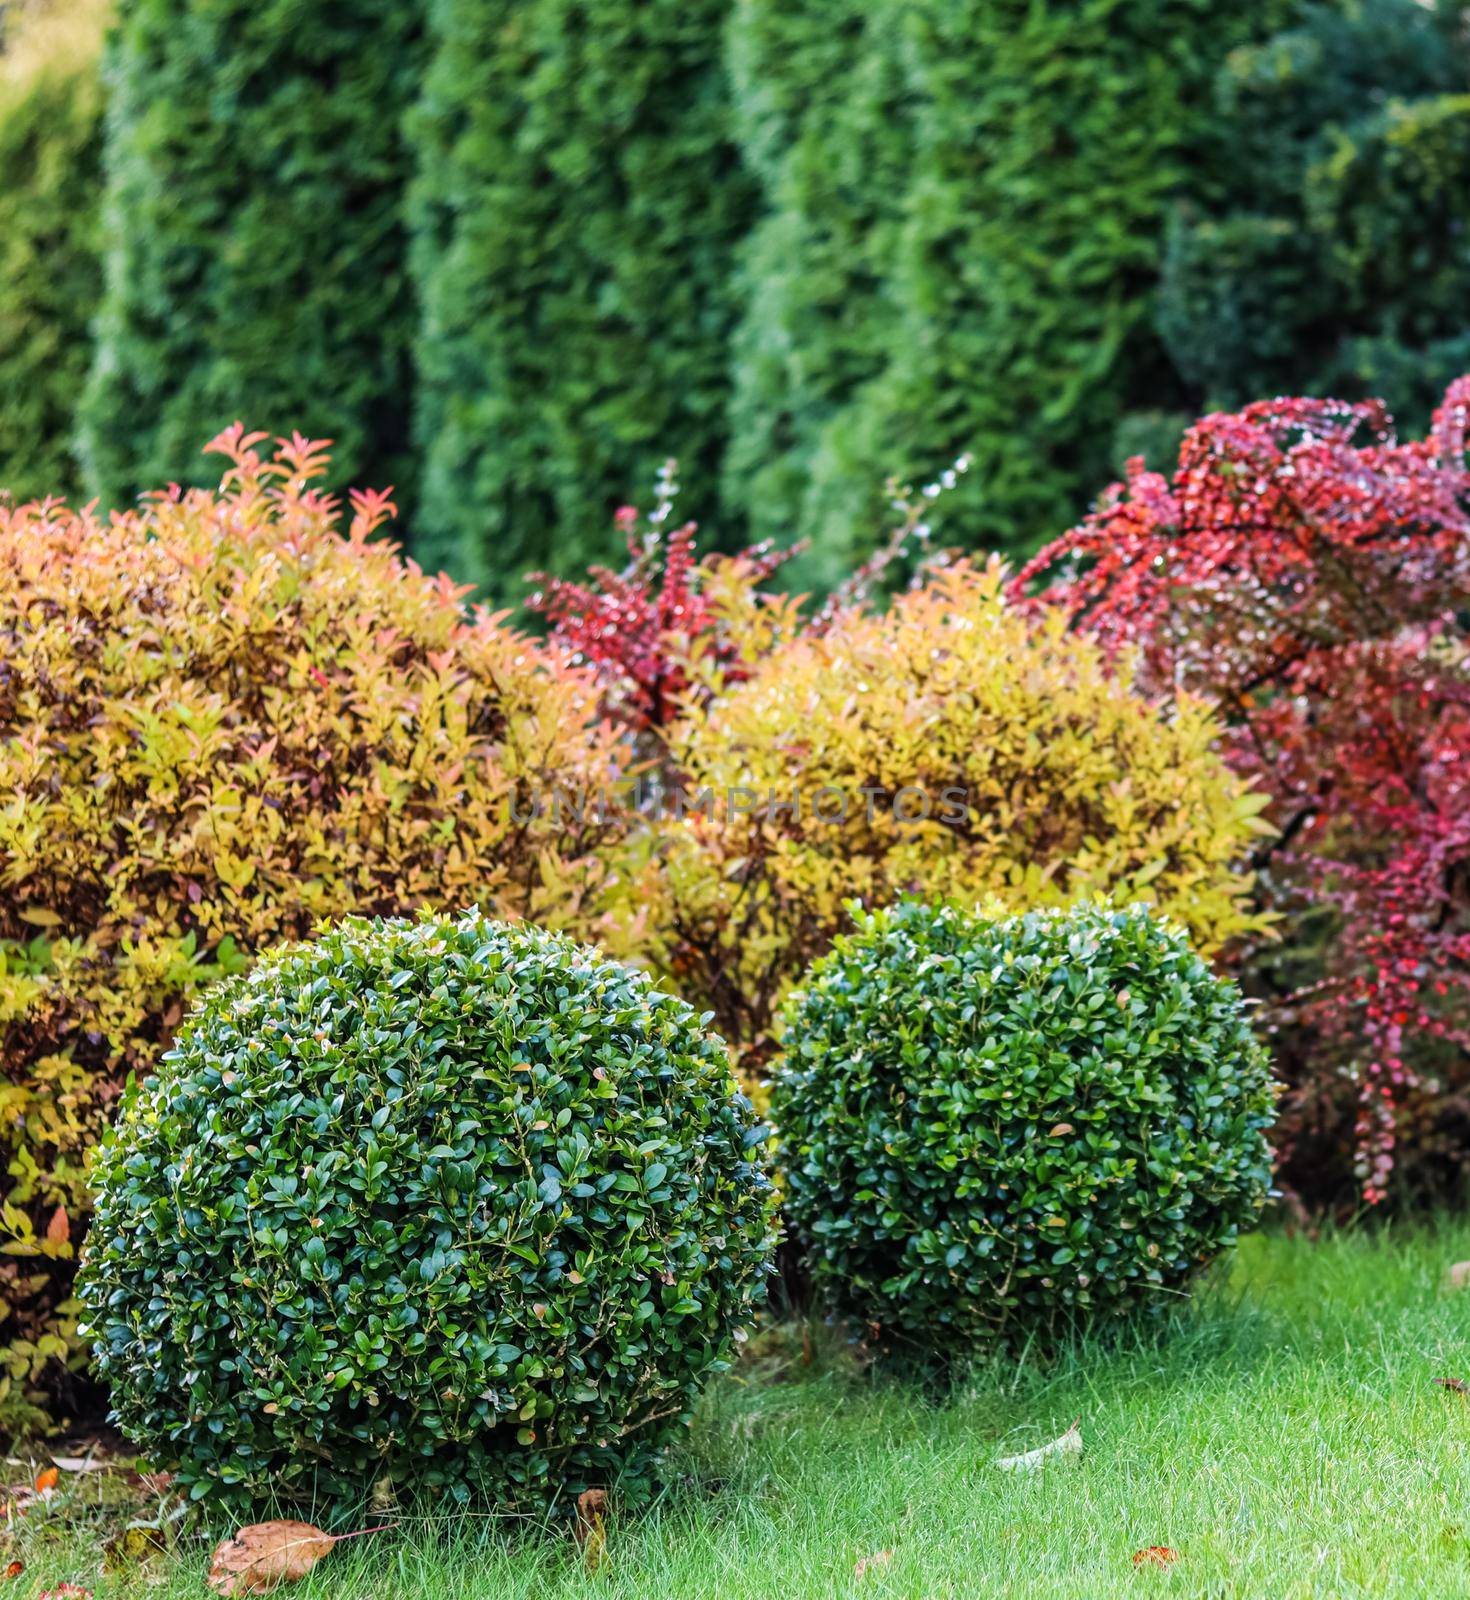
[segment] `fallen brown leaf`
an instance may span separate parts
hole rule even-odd
[[[1132,1564],[1136,1566],[1154,1565],[1164,1567],[1171,1565],[1178,1559],[1178,1552],[1168,1547],[1154,1546],[1135,1551],[1132,1557]]]
[[[859,1579],[863,1578],[871,1570],[877,1570],[887,1566],[892,1561],[893,1553],[891,1549],[884,1549],[873,1554],[859,1559],[854,1568],[854,1576]]]
[[[606,1558],[606,1526],[607,1494],[604,1489],[595,1488],[584,1491],[578,1495],[573,1533],[577,1543],[582,1549],[585,1566],[589,1572],[596,1572]]]
[[[304,1577],[335,1544],[356,1534],[332,1535],[313,1525],[291,1520],[279,1520],[245,1526],[215,1547],[208,1578],[210,1586],[225,1597],[261,1594]],[[375,1528],[359,1530],[360,1535],[384,1530]]]

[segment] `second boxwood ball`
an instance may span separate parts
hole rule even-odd
[[[928,1345],[964,1349],[983,1335],[1043,1335],[1091,1315],[1164,1302],[1256,1218],[1268,1192],[1273,1092],[1265,1053],[1250,1031],[1239,991],[1213,974],[1180,932],[1140,907],[989,915],[909,903],[863,919],[811,973],[786,1010],[785,1054],[772,1101],[787,1175],[787,1208],[818,1289],[844,1310]]]
[[[469,915],[344,924],[313,943],[286,948],[208,994],[153,1078],[132,1094],[96,1163],[97,1209],[79,1285],[121,1427],[193,1495],[351,1506],[384,1478],[403,1489],[539,1510],[595,1485],[616,1484],[633,1498],[656,1480],[662,1450],[762,1297],[771,1254],[771,1187],[762,1163],[763,1129],[732,1084],[725,1047],[692,1010],[639,975],[560,936]]]

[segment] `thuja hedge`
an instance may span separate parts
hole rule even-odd
[[[97,62],[106,7],[94,0],[61,9],[28,8],[0,34],[0,490],[14,501],[75,493],[81,485],[73,438],[75,400],[90,364],[89,324],[102,286],[99,233],[102,144],[102,95]]]
[[[422,7],[414,0],[353,0],[305,11],[295,0],[121,0],[107,53],[106,272],[92,376],[81,410],[81,442],[88,490],[119,506],[158,482],[207,483],[199,441],[242,417],[281,434],[297,429],[335,441],[337,483],[407,486],[413,295],[408,276],[403,200],[411,159],[401,124],[422,68]]]
[[[1358,0],[1298,7],[1280,32],[1226,58],[1212,88],[1216,137],[1202,152],[1191,195],[1171,227],[1160,283],[1157,322],[1189,415],[1280,393],[1382,398],[1404,427],[1422,428],[1447,384],[1470,366],[1470,342],[1461,312],[1470,286],[1470,264],[1463,246],[1470,176],[1470,73],[1460,5],[1425,6],[1414,0]]]
[[[311,18],[289,1],[122,0],[106,65],[105,196],[99,198],[94,92],[86,73],[0,115],[0,192],[6,412],[10,486],[22,495],[71,487],[77,438],[86,489],[119,506],[151,482],[203,482],[197,438],[238,418],[337,439],[340,482],[393,482],[420,558],[516,600],[525,570],[622,554],[607,513],[644,486],[665,454],[683,460],[688,509],[729,549],[748,536],[811,539],[800,582],[828,585],[880,536],[888,474],[926,481],[963,451],[975,457],[946,525],[963,546],[1029,549],[1080,514],[1131,448],[1175,443],[1189,415],[1266,392],[1379,392],[1413,425],[1470,354],[1461,324],[1468,70],[1458,7],[1403,1],[1090,1],[1062,10],[1005,0],[629,3],[625,0],[355,0]]]
[[[123,1428],[197,1500],[355,1507],[386,1480],[405,1496],[486,1497],[501,1510],[570,1509],[581,1490],[615,1485],[624,1501],[646,1496],[705,1379],[719,1371],[763,1296],[772,1248],[771,1192],[760,1154],[767,1132],[732,1086],[724,1045],[687,1006],[639,975],[565,938],[468,914],[411,921],[348,922],[313,943],[287,948],[210,992],[149,1084],[132,1093],[95,1166],[99,1205],[80,1284],[101,1369]]]
[[[677,453],[689,480],[688,511],[707,517],[725,440],[735,248],[755,216],[755,191],[731,141],[722,47],[727,0],[442,0],[432,0],[433,54],[413,126],[417,153],[415,273],[423,305],[416,428],[425,479],[415,535],[421,560],[518,597],[519,580],[534,566],[567,572],[616,549],[611,510],[652,478],[662,458]]]
[[[866,384],[887,369],[899,339],[899,303],[893,292],[894,263],[914,156],[914,101],[905,55],[902,8],[888,0],[737,0],[728,37],[736,126],[746,158],[761,184],[767,207],[741,248],[742,315],[731,347],[733,377],[729,447],[723,464],[727,494],[757,539],[811,540],[802,570],[824,584],[839,581],[880,527],[884,475],[899,465],[892,441],[861,434],[867,420],[853,403]]]
[[[1151,395],[1165,362],[1150,323],[1167,216],[1214,134],[1206,88],[1233,47],[1267,32],[1286,6],[1170,0],[1127,6],[1104,0],[1057,9],[1007,0],[943,0],[849,8],[823,33],[830,8],[810,7],[811,38],[795,29],[778,0],[744,0],[731,37],[749,63],[747,140],[766,178],[772,210],[752,248],[748,309],[738,344],[745,364],[732,465],[750,484],[757,534],[798,533],[845,550],[873,535],[884,473],[929,474],[964,451],[976,458],[950,519],[967,546],[1025,548],[1081,511],[1112,465],[1112,428],[1102,420],[1136,396]]]

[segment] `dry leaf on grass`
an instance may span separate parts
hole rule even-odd
[[[282,1584],[294,1582],[304,1577],[331,1548],[342,1540],[385,1531],[383,1526],[334,1536],[313,1525],[288,1519],[244,1526],[232,1538],[222,1541],[214,1551],[208,1579],[210,1586],[224,1597],[263,1594]]]
[[[892,1560],[893,1552],[889,1549],[884,1549],[873,1554],[859,1559],[854,1568],[854,1576],[859,1579],[865,1577],[868,1572],[886,1567]]]
[[[579,1494],[576,1505],[576,1515],[573,1532],[576,1541],[583,1551],[584,1563],[589,1572],[596,1572],[606,1558],[606,1526],[607,1493],[602,1489],[589,1489]]]
[[[1032,1471],[1056,1460],[1080,1454],[1083,1447],[1078,1418],[1063,1435],[1038,1448],[1019,1454],[1001,1458],[995,1464],[1001,1471]]]
[[[70,1473],[82,1473],[106,1470],[109,1464],[107,1460],[94,1457],[53,1456],[52,1460],[55,1467]]]
[[[208,1579],[211,1587],[225,1597],[266,1593],[283,1583],[294,1582],[305,1576],[336,1542],[334,1537],[313,1525],[288,1519],[244,1526],[232,1538],[222,1541],[214,1552]]]
[[[1154,1546],[1135,1551],[1131,1559],[1134,1566],[1157,1566],[1166,1567],[1174,1563],[1178,1558],[1178,1552],[1168,1547]]]

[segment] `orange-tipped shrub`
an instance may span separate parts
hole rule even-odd
[[[312,486],[326,463],[321,447],[298,439],[263,460],[260,439],[232,429],[213,444],[232,460],[219,492],[162,493],[109,523],[54,505],[0,509],[0,1153],[6,1175],[0,1232],[0,1431],[34,1419],[33,1404],[78,1365],[70,1280],[87,1213],[86,1155],[129,1074],[151,1066],[198,987],[323,918],[467,906],[593,933],[611,811],[586,802],[611,779],[617,747],[586,674],[483,613],[467,614],[448,578],[430,579],[370,536],[391,511],[382,495],[356,495],[345,531],[336,504]],[[569,801],[556,809],[533,803],[553,788]]]

